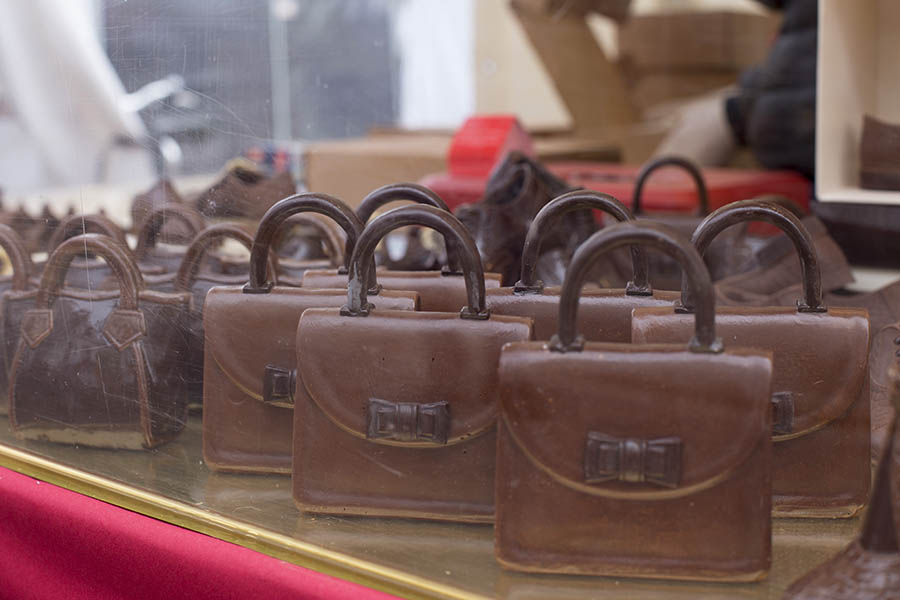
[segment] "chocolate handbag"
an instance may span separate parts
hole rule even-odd
[[[456,312],[466,304],[466,285],[460,267],[459,249],[454,246],[454,241],[445,242],[449,265],[440,271],[401,271],[379,270],[378,281],[384,290],[404,290],[418,292],[420,299],[420,311]],[[363,201],[356,214],[365,223],[378,208],[392,201],[409,201],[432,206],[450,213],[438,195],[421,185],[405,183],[384,186],[369,194]],[[302,288],[332,288],[347,286],[347,276],[336,270],[310,270],[303,273]],[[500,275],[487,273],[485,277],[485,287],[500,287]],[[348,239],[347,252],[352,252],[353,248]]]
[[[291,473],[292,408],[289,400],[293,368],[297,366],[298,354],[295,343],[298,320],[305,310],[315,307],[341,307],[346,301],[347,293],[343,286],[339,289],[306,289],[281,286],[266,278],[266,269],[271,243],[280,227],[293,215],[303,212],[315,212],[333,219],[347,232],[348,243],[355,243],[363,225],[350,208],[335,198],[321,194],[305,193],[284,199],[272,206],[260,222],[251,250],[249,282],[242,286],[213,287],[207,295],[203,313],[203,325],[205,340],[203,382],[203,456],[208,466],[214,470],[277,473]],[[381,307],[402,310],[416,310],[418,298],[413,292],[381,292],[376,300]]]
[[[169,294],[143,290],[141,275],[129,253],[108,236],[85,234],[65,240],[50,256],[33,305],[24,313],[19,344],[10,371],[10,423],[17,437],[99,447],[136,449],[155,446],[175,438],[185,425],[187,398],[182,357],[187,354],[186,341],[179,330],[190,301],[189,294]],[[92,291],[63,287],[64,276],[72,260],[86,250],[106,260],[121,286],[114,291]]]
[[[291,217],[273,243],[273,255],[277,256],[281,284],[296,287],[301,287],[304,272],[311,269],[340,269],[345,264],[344,247],[346,242],[340,228],[329,222],[308,213],[302,213]],[[306,235],[297,235],[298,229]]]
[[[739,345],[772,351],[774,358],[772,397],[774,453],[773,504],[775,516],[816,517],[848,517],[856,514],[866,502],[870,481],[870,413],[867,362],[869,319],[866,310],[850,308],[828,308],[823,304],[817,257],[810,237],[796,217],[778,205],[742,200],[714,211],[695,231],[692,242],[702,255],[716,234],[735,223],[754,220],[769,222],[784,230],[793,241],[803,269],[803,298],[793,307],[718,307],[717,324],[723,337]],[[679,308],[637,309],[633,316],[633,339],[635,343],[671,343],[688,337],[693,300],[685,293]]]
[[[647,219],[673,227],[685,236],[689,236],[695,228],[709,212],[709,195],[704,176],[698,166],[688,159],[677,156],[662,156],[647,162],[642,167],[635,181],[631,205],[632,214],[637,218]],[[677,167],[686,172],[695,183],[697,191],[699,214],[689,215],[660,213],[644,214],[642,206],[643,192],[651,176],[661,169]],[[738,272],[741,265],[747,263],[752,256],[752,252],[746,245],[746,227],[739,227],[731,230],[716,242],[705,258],[713,282],[726,274]],[[654,254],[650,259],[650,278],[658,289],[679,290],[681,282],[681,271],[677,263],[666,256]],[[622,253],[614,253],[610,257],[619,273],[629,273],[627,261]]]
[[[8,396],[8,372],[18,344],[20,327],[24,310],[37,293],[37,287],[31,279],[34,268],[24,242],[20,236],[9,226],[0,224],[0,246],[4,251],[11,266],[11,274],[0,276],[0,318],[2,322],[0,326],[0,353],[2,353],[2,364],[0,364],[0,415],[7,415],[9,407]]]
[[[544,206],[538,213],[530,225],[522,254],[521,278],[514,286],[487,290],[488,308],[495,314],[530,317],[534,320],[534,340],[548,340],[558,329],[558,306],[560,287],[545,287],[542,281],[534,278],[543,238],[556,227],[565,213],[590,209],[602,210],[621,221],[634,220],[631,212],[614,197],[598,192],[579,190],[562,195]],[[664,306],[673,304],[679,296],[676,292],[653,292],[648,279],[648,259],[644,248],[636,247],[632,249],[633,276],[624,289],[586,289],[581,295],[578,327],[588,341],[631,342],[631,313],[633,308],[644,306]]]
[[[637,220],[613,225],[593,235],[576,252],[569,266],[559,302],[559,333],[549,342],[509,344],[503,350],[499,366],[500,414],[498,432],[495,543],[496,556],[503,566],[523,571],[620,576],[745,581],[763,578],[769,568],[771,548],[771,417],[769,406],[772,367],[769,353],[739,348],[724,349],[715,332],[715,299],[707,269],[686,238],[664,225]],[[578,296],[592,263],[609,250],[635,244],[654,246],[682,264],[691,287],[698,292],[694,335],[689,344],[585,343],[576,328]]]
[[[48,256],[67,239],[85,233],[95,233],[107,236],[115,241],[123,249],[129,252],[125,234],[121,228],[104,215],[96,214],[83,215],[79,214],[71,214],[64,218],[54,230],[50,238],[46,249]],[[65,281],[65,286],[87,289],[92,289],[102,286],[104,281],[111,276],[111,271],[107,263],[92,256],[86,251],[72,260]],[[36,263],[35,276],[44,269],[45,263]]]
[[[460,222],[448,212],[429,206],[410,206],[393,209],[370,222],[357,242],[351,260],[346,307],[309,310],[301,316],[297,331],[298,370],[296,375],[293,477],[293,497],[300,510],[344,515],[395,516],[458,521],[489,522],[493,517],[497,361],[502,345],[508,342],[527,340],[531,338],[531,319],[491,315],[486,307],[483,269],[473,240]],[[368,304],[369,275],[365,269],[379,241],[390,231],[408,225],[431,227],[456,243],[463,266],[467,298],[464,309],[456,312],[401,312]]]
[[[151,211],[137,232],[137,242],[134,252],[135,258],[143,274],[148,275],[154,275],[174,272],[178,270],[184,256],[184,248],[167,248],[158,245],[169,222],[175,220],[181,224],[181,228],[192,240],[205,226],[204,219],[199,213],[182,204],[170,203],[161,206]]]

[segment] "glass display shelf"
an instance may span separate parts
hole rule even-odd
[[[646,598],[780,598],[789,583],[839,551],[857,533],[861,519],[828,520],[774,519],[772,572],[764,581],[749,584],[701,583],[576,576],[533,575],[504,571],[493,558],[493,528],[487,525],[442,523],[397,519],[325,516],[300,513],[291,500],[290,477],[214,473],[202,461],[200,416],[192,415],[184,432],[176,441],[150,451],[114,451],[17,440],[6,426],[0,427],[0,465],[136,512],[232,542],[290,562],[408,598],[509,598],[513,599]]]

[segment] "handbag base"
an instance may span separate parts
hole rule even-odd
[[[440,513],[429,513],[419,510],[411,510],[376,508],[372,509],[356,506],[347,506],[343,507],[315,505],[303,503],[295,500],[294,504],[301,512],[339,516],[398,518],[404,518],[433,521],[481,524],[493,525],[494,515],[465,514],[451,515]]]
[[[614,577],[624,577],[644,579],[660,579],[705,582],[733,582],[738,583],[755,582],[764,580],[770,572],[768,568],[745,572],[707,570],[702,572],[695,569],[686,569],[658,567],[649,568],[633,567],[628,567],[621,565],[610,565],[589,570],[585,570],[574,566],[556,565],[550,567],[528,564],[523,564],[508,560],[498,555],[496,559],[502,567],[509,570],[532,573],[599,576]]]
[[[58,443],[70,445],[79,445],[96,448],[142,450],[153,446],[147,445],[144,433],[136,430],[112,431],[105,429],[77,428],[35,428],[18,429],[15,433],[16,439]],[[159,441],[154,445],[159,445],[163,441]]]
[[[789,498],[774,496],[772,516],[778,518],[800,518],[823,519],[841,519],[852,518],[858,515],[865,505],[864,503],[855,503],[843,505],[837,505],[816,507],[812,506],[809,499],[799,498]]]

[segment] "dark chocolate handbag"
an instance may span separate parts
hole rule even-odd
[[[792,307],[719,307],[716,316],[719,333],[736,344],[772,351],[774,362],[772,397],[774,447],[773,510],[776,516],[821,517],[848,517],[856,514],[866,502],[870,484],[870,414],[867,357],[869,337],[869,319],[866,310],[850,308],[826,308],[823,302],[817,255],[809,235],[795,215],[778,205],[753,201],[735,202],[712,213],[694,232],[693,243],[701,255],[719,232],[738,222],[767,221],[782,229],[793,241],[802,266],[803,297]],[[679,308],[638,309],[633,316],[633,340],[637,343],[671,343],[688,338],[694,301],[685,293]]]
[[[459,266],[459,251],[451,240],[445,243],[447,247],[448,266],[440,271],[403,271],[379,270],[378,281],[384,290],[404,290],[416,292],[420,295],[420,311],[457,312],[466,302],[465,282]],[[393,201],[409,201],[432,206],[450,213],[440,196],[418,184],[402,183],[384,186],[371,193],[364,199],[356,214],[364,224],[378,208]],[[303,288],[327,288],[344,287],[347,283],[346,274],[335,270],[309,270],[304,273],[302,283]],[[488,287],[500,287],[500,275],[487,273],[484,284]],[[352,252],[352,246],[348,239],[347,252]]]
[[[709,195],[705,180],[699,167],[688,159],[678,156],[662,156],[649,161],[643,165],[636,179],[630,208],[636,218],[652,220],[674,228],[688,237],[709,212]],[[664,169],[674,167],[685,171],[695,183],[698,201],[698,214],[688,215],[674,213],[659,213],[645,214],[643,207],[643,194],[650,177]],[[712,280],[715,281],[726,274],[738,272],[742,264],[749,264],[753,252],[746,245],[746,227],[738,227],[729,231],[718,240],[704,259],[709,269]],[[681,270],[678,264],[667,256],[654,254],[650,258],[650,279],[658,289],[680,290]],[[621,253],[612,253],[610,259],[614,270],[627,275],[629,267],[627,257]],[[618,280],[610,272],[606,278],[612,281]]]
[[[152,210],[142,224],[137,233],[137,242],[134,252],[135,258],[143,274],[148,275],[155,275],[169,273],[177,271],[184,256],[184,248],[166,247],[157,244],[163,240],[162,234],[170,221],[174,220],[180,223],[184,233],[192,239],[205,227],[204,219],[200,214],[183,204],[169,203]]]
[[[124,231],[104,215],[96,214],[83,215],[79,214],[71,214],[64,218],[55,229],[49,240],[46,250],[49,256],[60,245],[66,240],[74,236],[86,233],[95,233],[107,236],[115,241],[122,249],[129,251]],[[107,263],[92,256],[85,250],[81,255],[75,258],[69,266],[65,281],[65,286],[87,289],[95,289],[104,285],[105,281],[110,277],[111,271]],[[35,272],[36,277],[44,269],[45,263],[37,263]]]
[[[566,274],[559,305],[559,333],[549,342],[508,344],[502,351],[499,370],[500,410],[498,437],[495,549],[498,560],[506,567],[525,571],[619,576],[748,581],[765,577],[771,557],[771,417],[769,406],[772,367],[769,353],[733,347],[725,348],[716,336],[715,299],[707,268],[687,239],[663,225],[638,220],[616,224],[593,235],[576,252]],[[654,246],[682,264],[697,298],[694,335],[689,344],[585,343],[576,328],[579,293],[595,260],[612,249],[637,244]]]
[[[0,276],[0,318],[2,322],[0,326],[0,351],[2,358],[0,365],[0,415],[7,415],[9,406],[8,397],[8,372],[18,344],[20,327],[24,311],[37,292],[37,287],[31,279],[34,268],[24,242],[20,236],[9,226],[0,224],[0,246],[4,251],[11,266],[11,274]]]
[[[346,243],[342,230],[333,223],[307,213],[301,213],[292,217],[273,242],[273,255],[277,256],[281,284],[296,287],[301,287],[304,272],[313,269],[325,270],[332,269],[338,270],[345,264],[344,247]]]
[[[292,493],[297,504],[303,511],[483,522],[493,518],[497,361],[503,343],[531,339],[531,319],[491,315],[486,307],[483,269],[474,242],[461,223],[450,213],[430,206],[409,206],[392,210],[372,220],[354,246],[345,307],[305,311],[297,327],[297,362]],[[369,304],[370,278],[365,267],[370,263],[376,245],[390,230],[409,225],[431,227],[458,245],[467,297],[465,308],[454,312],[403,312]]]
[[[565,214],[589,209],[602,210],[621,221],[633,220],[633,215],[624,205],[612,196],[598,192],[579,190],[562,195],[544,206],[535,217],[529,228],[522,254],[521,278],[514,286],[487,290],[487,304],[492,313],[533,318],[534,322],[534,340],[548,340],[558,329],[558,307],[560,287],[545,287],[541,280],[536,279],[535,272],[543,239],[549,232],[553,231]],[[594,288],[584,291],[581,295],[578,327],[588,341],[631,342],[631,313],[633,308],[644,306],[669,306],[679,298],[676,292],[653,292],[648,279],[648,259],[644,248],[636,247],[632,249],[632,268],[633,276],[624,289],[604,289]]]
[[[136,449],[155,446],[176,437],[185,425],[187,398],[184,369],[187,349],[180,327],[186,317],[190,294],[170,294],[144,290],[141,275],[129,253],[112,239],[98,234],[85,234],[65,240],[50,256],[32,307],[24,313],[19,344],[10,371],[10,423],[18,438],[35,439],[99,447]],[[120,283],[119,290],[94,291],[63,287],[63,281],[70,262],[86,251],[104,259]]]
[[[303,212],[315,212],[333,219],[347,232],[348,243],[355,243],[363,225],[351,209],[335,198],[320,194],[306,193],[287,198],[273,205],[260,222],[251,250],[249,282],[242,286],[213,287],[207,295],[203,313],[203,325],[205,340],[203,382],[203,455],[208,467],[217,470],[278,473],[291,473],[292,412],[289,400],[292,384],[292,371],[297,367],[296,333],[298,320],[305,310],[316,307],[341,307],[346,301],[347,293],[343,286],[339,289],[311,289],[284,287],[267,278],[266,272],[271,243],[281,226],[293,215]],[[377,296],[379,306],[401,310],[415,310],[418,298],[413,292],[384,292]]]

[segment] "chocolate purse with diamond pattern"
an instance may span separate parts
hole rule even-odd
[[[612,196],[595,191],[579,190],[564,194],[545,205],[537,214],[529,227],[522,255],[521,277],[514,287],[504,287],[487,290],[488,308],[494,313],[534,318],[534,340],[548,340],[558,329],[558,307],[560,287],[546,287],[535,275],[543,238],[552,231],[565,214],[588,209],[602,210],[620,221],[633,220],[633,215],[624,205]],[[579,304],[579,329],[588,341],[631,342],[631,309],[644,306],[669,306],[678,299],[678,293],[665,291],[653,292],[648,279],[648,258],[644,249],[637,247],[632,249],[632,279],[624,289],[590,289],[582,292]]]
[[[796,246],[803,272],[802,298],[792,307],[752,307],[722,306],[717,309],[717,325],[722,336],[736,344],[772,351],[774,358],[772,399],[774,444],[773,507],[777,516],[824,517],[845,517],[855,515],[866,502],[870,484],[870,412],[867,364],[869,337],[869,318],[866,310],[850,308],[828,308],[823,304],[818,259],[811,237],[794,214],[777,204],[749,200],[732,203],[715,211],[698,226],[692,241],[701,255],[719,232],[736,223],[754,220],[768,222],[784,230]],[[637,343],[671,343],[688,338],[693,304],[689,294],[683,294],[680,308],[653,308],[636,310],[633,317],[633,340]]]
[[[525,571],[618,576],[747,581],[764,577],[771,561],[771,417],[769,406],[772,367],[769,353],[723,346],[715,334],[715,298],[706,266],[686,238],[666,226],[638,220],[616,224],[595,234],[580,246],[568,268],[559,303],[559,333],[549,342],[514,343],[503,348],[500,361],[495,550],[499,561],[506,567]],[[578,295],[594,261],[610,250],[634,244],[652,245],[683,265],[697,298],[694,336],[689,344],[590,343],[577,334]]]
[[[319,213],[335,221],[347,234],[349,243],[355,242],[363,226],[353,211],[338,199],[321,194],[305,193],[283,199],[270,208],[261,221],[251,248],[249,281],[244,286],[216,286],[209,291],[203,308],[204,352],[203,390],[203,453],[206,464],[212,469],[226,471],[291,473],[292,407],[289,400],[292,372],[303,359],[304,353],[298,353],[295,346],[297,323],[306,309],[322,307],[339,307],[346,303],[347,289],[307,289],[281,286],[267,277],[267,261],[273,239],[293,215],[305,212]],[[415,293],[383,291],[375,300],[379,307],[410,311],[416,309],[418,300]]]
[[[346,515],[395,516],[458,521],[488,522],[493,518],[497,359],[504,343],[531,339],[531,319],[492,315],[486,310],[483,270],[474,242],[462,224],[450,213],[430,206],[407,206],[390,211],[374,219],[359,238],[352,255],[345,308],[313,309],[304,312],[297,328],[298,371],[296,377],[293,470],[293,492],[296,505],[306,511]],[[376,244],[390,231],[410,224],[434,228],[459,247],[467,299],[464,309],[454,312],[403,312],[380,307],[378,297],[368,296],[369,276],[363,266],[370,264]]]
[[[420,295],[420,311],[458,312],[466,303],[466,285],[460,265],[459,251],[453,239],[446,240],[448,265],[439,271],[401,271],[379,269],[378,281],[385,290],[404,290],[416,292]],[[424,186],[408,183],[385,185],[368,195],[357,210],[357,215],[365,224],[378,208],[395,201],[408,201],[435,207],[449,213],[449,209],[439,196]],[[342,287],[347,285],[346,269],[333,270],[308,270],[303,274],[302,286],[306,288],[325,288]],[[500,274],[487,273],[484,278],[486,287],[500,287]],[[352,252],[353,248],[348,239],[347,252]]]
[[[110,448],[150,448],[173,438],[185,427],[187,397],[184,374],[186,342],[179,325],[186,317],[190,294],[171,294],[144,290],[141,275],[129,253],[108,236],[85,234],[68,239],[57,247],[48,260],[33,307],[24,313],[19,344],[10,371],[10,422],[17,437]],[[87,251],[105,260],[119,283],[119,290],[81,290],[62,286],[70,262]]]

